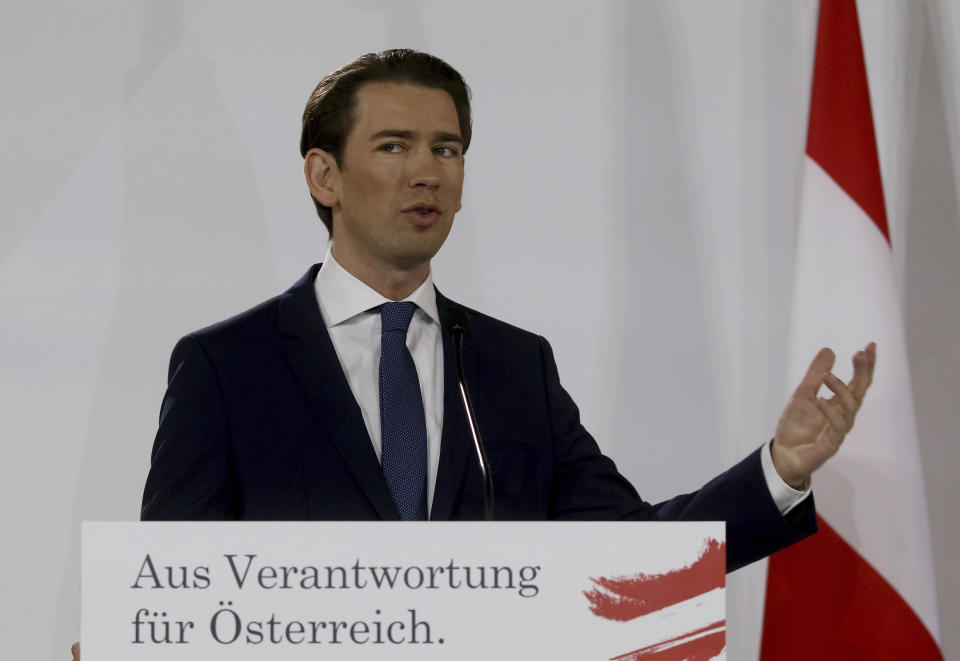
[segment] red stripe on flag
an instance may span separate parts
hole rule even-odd
[[[761,661],[784,661],[818,659],[910,659],[914,661],[943,660],[937,644],[910,607],[886,580],[820,517],[819,533],[772,556],[769,563]],[[909,545],[909,539],[898,541]]]
[[[821,0],[820,8],[807,143],[807,152],[872,219],[886,239],[890,241],[864,60],[855,0]]]

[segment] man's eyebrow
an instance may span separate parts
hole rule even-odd
[[[435,140],[442,142],[453,142],[463,144],[464,141],[460,134],[445,132],[439,132],[435,134]]]
[[[400,129],[384,129],[374,134],[370,137],[370,141],[374,141],[385,138],[391,138],[412,139],[416,137],[416,132],[410,130]],[[463,144],[464,140],[459,134],[447,132],[436,132],[433,140],[441,142],[453,142]]]

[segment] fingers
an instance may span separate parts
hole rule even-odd
[[[846,428],[839,430],[844,434],[852,424],[861,402],[855,398],[849,387],[831,373],[824,378],[824,384],[837,395],[830,400],[831,408],[837,408],[839,413],[846,422]]]
[[[823,348],[818,352],[796,390],[797,394],[811,398],[816,397],[816,393],[822,383],[832,367],[835,360],[835,354],[828,348]]]
[[[858,402],[862,402],[864,396],[872,381],[874,369],[876,361],[876,344],[872,341],[864,351],[859,352],[853,357],[854,373],[853,377],[848,385],[853,395]]]
[[[826,374],[823,383],[836,395],[828,402],[818,397],[817,402],[818,406],[828,420],[831,426],[838,434],[845,435],[852,427],[856,416],[866,392],[872,381],[876,355],[876,343],[870,343],[865,350],[857,353],[854,357],[854,375],[847,385],[831,373]]]
[[[821,349],[811,363],[779,421],[774,439],[774,448],[792,456],[792,477],[808,475],[838,451],[846,435],[852,427],[859,408],[872,381],[876,357],[876,344],[871,342],[864,350],[856,353],[853,358],[854,375],[846,384],[830,372],[836,359],[834,353],[828,348]],[[821,385],[826,385],[835,395],[828,400],[817,395]],[[786,474],[777,464],[775,452],[775,466],[781,476]]]
[[[831,453],[835,453],[838,448],[840,443],[849,429],[852,423],[848,423],[847,419],[841,414],[838,407],[822,398],[818,397],[816,401],[819,409],[826,418],[828,423],[821,431],[819,438],[822,442],[826,443]]]
[[[797,389],[797,394],[811,398],[815,397],[821,384],[831,385],[828,382],[832,375],[830,371],[835,361],[835,354],[828,348],[823,348],[815,356]],[[872,341],[864,350],[856,353],[853,358],[854,374],[847,386],[858,404],[862,401],[864,396],[872,381],[876,358],[876,344]],[[829,389],[836,391],[833,387]]]

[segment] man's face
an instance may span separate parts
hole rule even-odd
[[[429,262],[439,249],[450,231],[455,213],[461,208],[464,162],[458,116],[452,99],[446,91],[407,84],[372,83],[363,86],[356,93],[355,122],[346,139],[340,166],[335,174],[336,197],[333,206],[333,231],[335,256],[343,264],[351,263],[360,270],[379,269],[426,272]]]

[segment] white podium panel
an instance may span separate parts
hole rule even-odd
[[[82,538],[82,646],[84,660],[218,659],[420,659],[608,659],[640,661],[681,658],[725,658],[725,532],[723,523],[451,522],[184,522],[128,523],[84,522]]]

